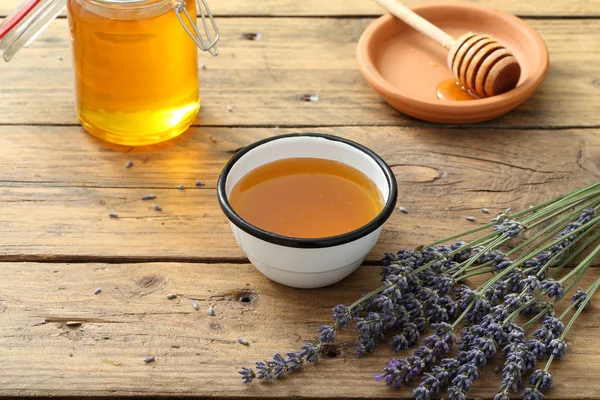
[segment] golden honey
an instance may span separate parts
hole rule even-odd
[[[197,46],[185,30],[173,9],[173,0],[153,0],[143,1],[136,5],[114,3],[109,5],[93,0],[68,0],[69,18],[73,49],[78,117],[83,127],[92,134],[106,141],[124,145],[147,145],[164,141],[183,133],[194,122],[200,106],[198,75]],[[186,1],[186,8],[190,15],[196,16],[195,1]]]
[[[471,91],[467,89],[454,79],[449,79],[440,83],[437,88],[437,97],[442,100],[462,101],[469,100],[474,100],[479,98],[477,96],[473,95]]]
[[[350,232],[365,225],[374,219],[383,210],[383,199],[379,190],[373,181],[362,172],[346,164],[331,160],[312,158],[290,158],[275,161],[265,164],[251,171],[239,180],[233,188],[229,198],[232,207],[241,217],[254,226],[280,235],[297,238],[318,238],[334,236]]]

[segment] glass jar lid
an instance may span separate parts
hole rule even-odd
[[[0,25],[0,50],[5,61],[9,61],[17,51],[33,42],[65,8],[66,0],[24,0]],[[187,0],[174,0],[172,6],[183,28],[201,50],[206,51],[215,56],[218,55],[217,43],[220,37],[218,27],[211,12],[206,0],[196,0],[202,20],[205,36],[200,31],[196,22],[196,16],[191,16],[185,6]],[[165,0],[87,0],[100,5],[154,5]]]

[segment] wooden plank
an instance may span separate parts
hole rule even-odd
[[[485,206],[495,213],[510,206],[520,209],[597,181],[600,177],[600,132],[595,130],[521,131],[484,130],[418,129],[392,127],[293,129],[253,129],[197,128],[178,140],[154,147],[130,149],[109,145],[92,138],[76,127],[2,126],[0,130],[0,258],[4,260],[130,259],[135,260],[245,260],[216,201],[215,185],[221,168],[236,150],[259,139],[282,133],[308,131],[333,133],[362,143],[378,153],[393,167],[400,185],[398,206],[406,207],[411,214],[395,213],[385,226],[379,243],[370,256],[370,260],[379,260],[384,252],[411,247],[469,229],[474,225],[464,217],[474,215],[479,225],[490,218],[478,210]],[[153,202],[142,201],[140,196],[154,192],[158,197]],[[193,188],[196,178],[206,182],[206,188]],[[108,212],[119,212],[119,220],[109,219]],[[162,212],[154,211],[150,206],[155,203],[164,207]],[[133,167],[125,170],[124,163],[133,159]],[[180,183],[190,188],[183,191],[175,189]]]
[[[220,57],[201,56],[208,68],[201,72],[202,109],[195,124],[215,126],[309,126],[335,125],[424,125],[404,116],[387,105],[365,82],[358,70],[355,57],[356,42],[372,19],[344,19],[234,18],[221,20],[222,41]],[[531,24],[545,39],[550,51],[552,64],[547,80],[533,98],[509,114],[483,125],[491,127],[583,127],[600,126],[598,79],[596,66],[600,63],[600,53],[592,51],[600,40],[600,24],[595,20],[531,20]],[[68,31],[65,20],[58,20],[36,42],[33,48],[26,49],[10,62],[0,64],[0,124],[76,124]],[[261,41],[249,41],[241,38],[242,32],[262,32]],[[300,96],[307,93],[321,96],[318,102],[301,101]],[[233,106],[232,112],[228,111],[227,105]]]
[[[384,344],[372,355],[359,359],[353,355],[355,337],[351,332],[343,333],[334,346],[339,355],[274,383],[245,385],[240,382],[236,370],[259,360],[268,359],[277,351],[295,351],[306,341],[315,340],[317,327],[330,321],[330,306],[341,303],[349,303],[379,285],[379,270],[375,267],[363,267],[346,280],[332,287],[308,291],[285,288],[269,281],[248,265],[163,263],[159,264],[88,264],[2,263],[0,276],[0,396],[30,396],[34,395],[76,397],[101,396],[195,396],[227,398],[249,397],[258,398],[284,397],[321,398],[409,398],[411,389],[392,390],[372,380],[394,354]],[[555,378],[555,387],[545,395],[547,399],[599,399],[600,380],[596,379],[600,357],[597,344],[600,339],[597,303],[580,316],[567,338],[569,351],[565,359],[552,364],[551,371]],[[492,399],[501,377],[493,371],[499,360],[495,358],[485,368],[470,395]],[[594,269],[585,276],[580,285],[587,288],[599,271]],[[208,305],[214,305],[216,316],[207,316]],[[156,361],[149,364],[142,362],[146,356],[156,356]],[[245,347],[236,342],[242,336],[251,344]],[[166,300],[167,293],[178,293],[178,299]],[[190,299],[197,299],[199,311],[192,308]],[[80,326],[68,327],[66,321],[82,322]],[[245,295],[253,300],[247,303],[239,301]],[[99,295],[92,294],[97,287],[103,288]]]
[[[208,1],[213,13],[218,16],[368,16],[379,16],[383,11],[378,5],[371,1],[361,0],[333,0],[325,2],[317,0],[306,0],[302,2],[291,0],[262,0],[258,2],[250,2],[243,0],[232,0],[228,1]],[[552,2],[536,1],[525,2],[514,0],[474,0],[471,2],[485,4],[522,16],[598,16],[600,7],[599,0],[550,1]],[[5,16],[19,5],[20,0],[3,0],[0,4],[0,16]],[[408,5],[418,3],[418,0],[404,0],[403,3]]]

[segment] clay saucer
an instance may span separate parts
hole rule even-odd
[[[365,30],[358,43],[357,56],[361,72],[367,81],[391,106],[408,115],[430,122],[459,124],[485,121],[504,114],[526,101],[544,81],[549,65],[549,56],[545,45],[539,34],[524,21],[510,14],[487,6],[464,3],[430,3],[411,6],[412,10],[455,37],[459,37],[468,32],[488,34],[513,53],[521,67],[521,76],[516,89],[493,97],[462,101],[442,100],[437,97],[437,88],[440,83],[453,77],[445,62],[449,52],[430,39],[389,14],[380,17]]]

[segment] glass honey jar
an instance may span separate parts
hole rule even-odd
[[[188,0],[66,0],[73,52],[76,100],[79,121],[88,132],[108,142],[131,146],[155,144],[172,138],[184,132],[195,120],[200,106],[199,91],[198,48],[217,56],[218,29],[208,6],[204,0],[196,2]],[[196,14],[200,12],[205,34],[201,34],[196,24]]]

